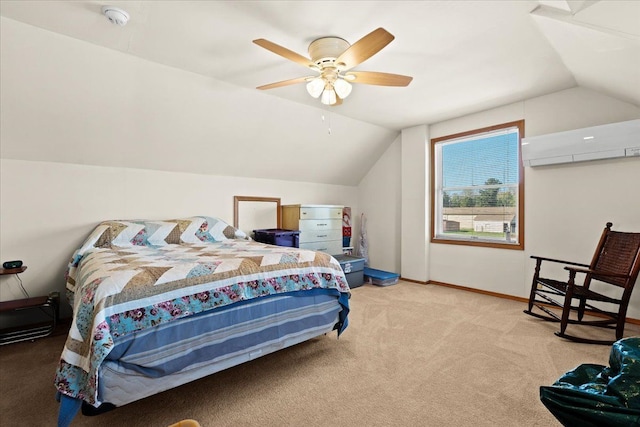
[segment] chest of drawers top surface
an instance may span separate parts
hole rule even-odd
[[[291,204],[289,205],[282,205],[282,207],[293,208],[338,208],[342,209],[345,207],[341,205],[332,205],[312,204]]]

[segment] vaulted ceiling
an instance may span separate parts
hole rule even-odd
[[[395,36],[394,41],[355,69],[408,75],[415,77],[408,87],[357,85],[341,106],[326,107],[308,95],[303,84],[271,89],[251,99],[268,105],[274,97],[306,110],[314,108],[384,129],[384,142],[374,145],[375,156],[365,159],[361,168],[344,183],[356,184],[384,147],[390,144],[398,130],[416,125],[432,123],[581,85],[640,107],[640,1],[233,1],[2,1],[0,12],[3,17],[150,61],[193,73],[249,91],[260,85],[308,75],[308,70],[252,43],[253,39],[264,38],[305,56],[310,42],[322,36],[337,36],[353,43],[380,26]],[[127,25],[120,27],[109,22],[100,11],[105,4],[121,7],[131,15]],[[294,129],[296,118],[293,114],[289,119]],[[331,182],[325,177],[318,177],[317,182]],[[347,139],[338,141],[344,147]]]

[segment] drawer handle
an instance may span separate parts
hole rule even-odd
[[[329,249],[327,248],[318,248],[317,251],[326,251]]]
[[[326,237],[329,235],[317,235],[317,237],[322,238],[322,237]]]
[[[323,224],[319,223],[319,224],[316,225],[319,226],[327,226],[327,224],[325,223]]]

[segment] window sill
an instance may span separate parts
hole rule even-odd
[[[457,245],[470,246],[494,248],[512,250],[524,250],[524,244],[521,242],[504,242],[493,240],[471,239],[460,239],[437,237],[431,238],[431,243]]]

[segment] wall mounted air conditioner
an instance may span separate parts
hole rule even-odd
[[[640,119],[628,121],[531,137],[522,139],[522,157],[524,166],[536,166],[577,162],[623,157],[640,157]]]

